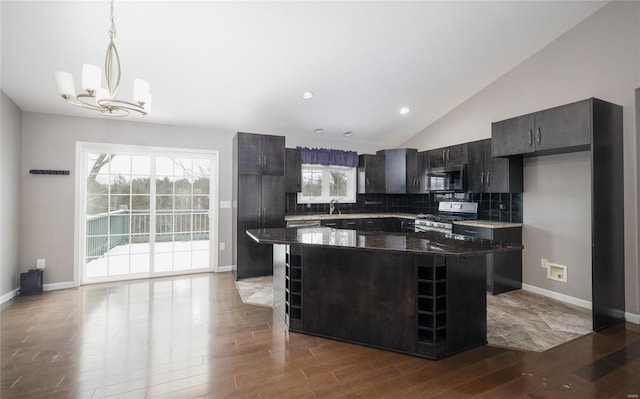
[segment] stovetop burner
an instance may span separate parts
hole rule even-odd
[[[418,214],[415,219],[422,220],[431,221],[443,223],[450,223],[455,221],[459,221],[473,219],[473,217],[469,216],[457,216],[442,214],[436,214],[438,215],[430,214]]]

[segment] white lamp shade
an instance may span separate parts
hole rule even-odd
[[[101,82],[101,69],[96,66],[88,64],[83,64],[82,75],[82,86],[83,90],[88,91],[96,91],[100,88]]]
[[[73,78],[70,73],[57,71],[55,72],[55,76],[58,94],[62,96],[75,96],[75,91],[74,87]]]
[[[148,81],[140,79],[134,79],[133,86],[133,96],[134,102],[138,103],[142,102],[146,103],[150,98],[149,85]]]

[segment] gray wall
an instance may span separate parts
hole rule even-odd
[[[74,280],[75,151],[77,141],[213,150],[219,150],[219,201],[231,201],[231,147],[232,134],[217,132],[207,129],[167,126],[118,120],[71,117],[25,112],[23,120],[22,141],[22,192],[20,261],[23,269],[34,264],[37,258],[47,258],[47,270],[45,274],[45,284],[70,282]],[[225,251],[219,251],[218,266],[231,265],[231,208],[219,209],[219,241],[227,243]],[[36,176],[28,174],[28,169],[66,169],[71,171],[71,176]]]
[[[21,143],[20,138],[22,126],[22,112],[4,92],[0,92],[0,185],[1,189],[0,200],[0,296],[4,295],[19,287],[19,259],[18,254],[20,226],[19,222],[20,196],[20,173]]]
[[[637,147],[634,123],[634,89],[640,85],[640,2],[612,2],[465,102],[407,142],[406,146],[426,149],[491,137],[491,122],[591,97],[597,97],[624,106],[625,228],[626,311],[638,314],[638,260],[637,211]],[[570,155],[541,157],[525,161],[523,206],[525,227],[523,231],[524,249],[524,283],[590,301],[590,238],[589,218],[591,206],[588,179],[588,161],[583,154]],[[540,266],[540,257],[569,266],[567,285],[543,278],[544,271]],[[563,202],[559,206],[549,206],[544,199],[550,197]]]

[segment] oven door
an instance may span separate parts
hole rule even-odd
[[[452,232],[452,228],[440,227],[430,226],[419,223],[421,222],[416,222],[415,225],[415,232],[422,232],[433,231],[445,233],[450,233]]]

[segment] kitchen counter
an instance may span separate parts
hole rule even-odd
[[[304,228],[277,228],[248,230],[247,234],[260,244],[278,244],[349,248],[373,251],[398,252],[431,255],[451,256],[455,257],[485,254],[501,251],[508,251],[521,250],[523,245],[511,244],[505,244],[489,240],[462,235],[432,231],[417,233],[394,233],[374,231],[367,231],[321,227],[306,227]]]
[[[402,218],[411,220],[415,219],[416,215],[403,213],[344,213],[340,214],[315,214],[293,215],[285,215],[285,221],[302,221],[325,220],[357,219]]]
[[[274,309],[292,331],[433,359],[438,359],[486,344],[486,257],[489,253],[517,251],[522,245],[507,245],[489,240],[441,232],[397,233],[316,227],[300,228],[279,228],[247,230],[247,234],[262,245],[273,245],[273,275]]]
[[[478,220],[466,220],[464,221],[457,221],[453,223],[455,224],[465,226],[487,228],[495,229],[506,228],[523,227],[523,223],[502,222],[498,221]]]

